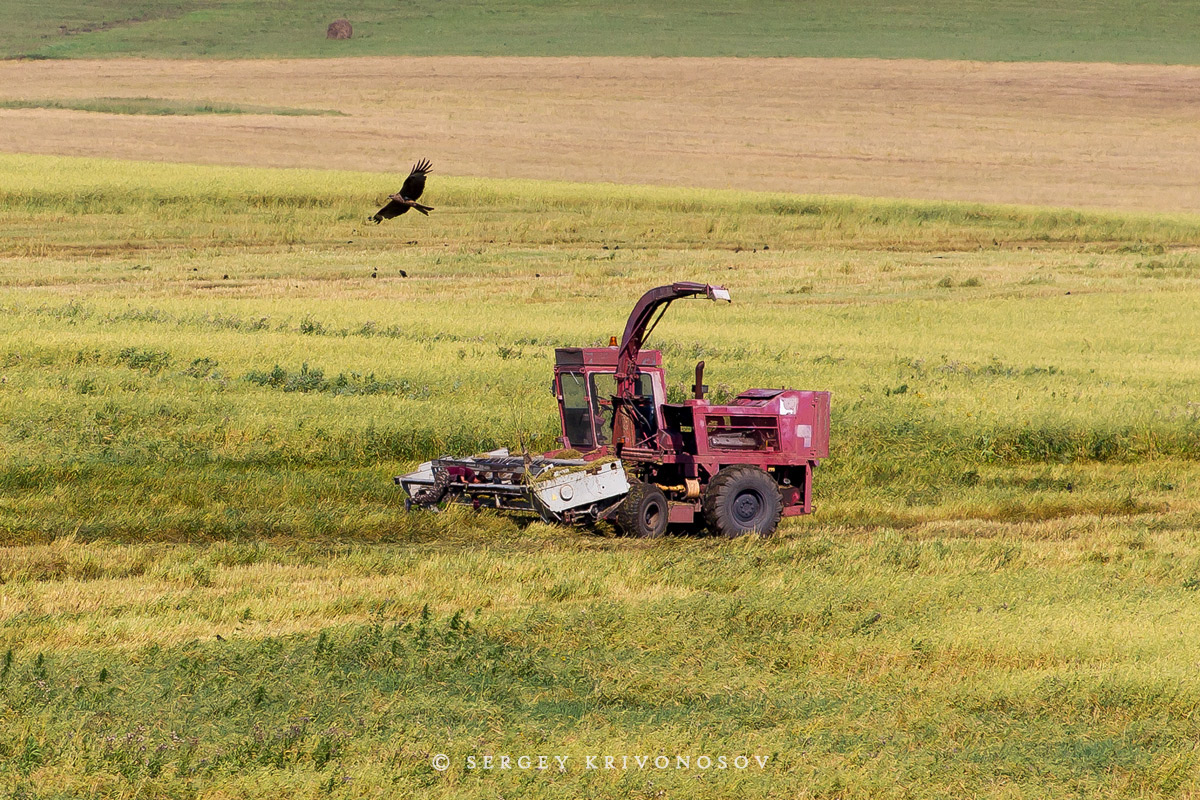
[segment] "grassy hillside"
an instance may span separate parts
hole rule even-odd
[[[1191,333],[1200,326],[1200,219],[675,189],[430,178],[431,216],[364,224],[393,183],[377,174],[237,169],[0,155],[0,667],[0,795],[19,797],[693,797],[1191,797],[1199,793],[1196,593],[1200,585],[1200,376]],[[644,288],[682,278],[727,284],[734,304],[678,303],[654,333],[678,393],[701,357],[717,397],[754,385],[833,390],[833,452],[817,474],[817,515],[785,523],[772,541],[679,536],[648,542],[456,510],[405,515],[390,477],[422,457],[520,442],[549,446],[557,426],[547,385],[553,346],[606,342]],[[468,756],[566,755],[567,771],[471,771]],[[587,756],[690,758],[680,769],[587,769]],[[762,757],[744,770],[699,767],[698,758]]]
[[[367,0],[353,5],[325,2],[294,4],[253,2],[249,0],[140,0],[134,3],[99,0],[84,2],[13,0],[0,6],[0,56],[27,55],[52,58],[105,56],[318,57],[386,54],[744,56],[832,56],[1013,61],[1042,60],[1200,64],[1200,49],[1193,34],[1200,23],[1200,8],[1184,0],[1148,4],[1125,0],[1089,3],[961,2],[844,3],[819,0],[799,5],[779,0],[695,4],[676,0],[652,4],[621,2],[562,2],[480,3],[467,0]],[[351,41],[325,41],[325,26],[341,16],[350,18],[356,34]]]

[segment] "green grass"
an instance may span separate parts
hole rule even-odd
[[[1200,21],[1196,4],[1177,0],[1148,4],[1122,0],[1087,3],[978,2],[870,3],[807,2],[800,8],[789,2],[720,2],[701,5],[677,1],[652,4],[580,2],[477,3],[464,0],[418,0],[402,3],[367,0],[350,8],[337,3],[269,4],[247,0],[191,0],[184,2],[91,0],[85,3],[12,1],[0,8],[0,55],[57,58],[133,55],[183,57],[327,57],[353,55],[579,55],[861,57],[957,59],[1000,61],[1095,61],[1200,64],[1200,50],[1192,34]],[[349,41],[325,41],[326,25],[340,17],[349,17],[356,35]]]
[[[343,115],[340,111],[283,107],[190,102],[148,97],[100,97],[102,98],[67,100],[16,100],[0,101],[0,109],[28,109],[33,108],[64,109],[102,113],[163,116],[216,114],[220,115],[263,114],[289,116],[322,115]]]
[[[209,538],[272,532],[377,538],[405,528],[389,478],[416,460],[525,442],[548,450],[557,434],[556,407],[546,387],[554,347],[606,342],[645,288],[683,278],[729,284],[735,305],[682,304],[657,333],[674,395],[683,396],[696,360],[705,359],[717,398],[757,385],[833,390],[834,452],[817,479],[822,519],[853,525],[914,525],[932,520],[1053,518],[1079,513],[1152,514],[1193,496],[1172,473],[1191,470],[1200,439],[1189,331],[1200,327],[1196,217],[1123,216],[1059,210],[441,178],[429,188],[437,214],[376,226],[364,221],[392,187],[385,175],[171,166],[32,157],[3,157],[4,270],[0,277],[0,409],[7,460],[0,482],[11,493],[0,513],[0,527],[13,542],[57,536]]]
[[[431,216],[365,224],[394,183],[387,175],[222,168],[0,155],[0,794],[18,797],[298,797],[327,796],[538,797],[1190,797],[1198,794],[1195,600],[1200,581],[1200,418],[1193,330],[1200,328],[1200,217],[436,177],[427,188]],[[728,542],[689,534],[648,543],[463,510],[405,515],[391,477],[422,458],[525,441],[548,448],[558,427],[548,385],[554,346],[607,342],[645,288],[681,278],[727,284],[734,304],[678,303],[654,333],[677,395],[702,357],[715,395],[780,384],[834,391],[833,450],[816,475],[817,515],[784,523],[775,539]],[[586,755],[769,756],[768,767],[740,772],[587,770]],[[467,756],[566,754],[567,773],[469,772]],[[435,752],[453,757],[445,774],[429,766]]]
[[[689,796],[698,791],[709,797],[1188,796],[1197,789],[1195,658],[1195,595],[1200,558],[1195,539],[1108,523],[1076,525],[1067,539],[909,538],[893,530],[866,535],[832,531],[802,539],[717,545],[704,542],[623,543],[492,524],[483,536],[445,531],[443,541],[403,546],[314,548],[262,543],[195,548],[84,546],[74,542],[25,552],[0,572],[15,613],[1,630],[0,783],[17,796],[126,795],[357,796],[374,791],[435,797]],[[588,770],[586,755],[763,756],[767,767],[737,770]],[[565,755],[567,772],[471,771],[466,758],[488,755]],[[42,613],[62,588],[73,611]],[[440,775],[429,766],[435,752],[452,756],[451,769]]]

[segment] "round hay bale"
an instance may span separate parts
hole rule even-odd
[[[339,19],[331,22],[327,29],[327,39],[344,40],[352,39],[352,27],[350,22],[345,19]]]

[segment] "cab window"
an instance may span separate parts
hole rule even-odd
[[[593,405],[593,413],[596,425],[596,439],[601,444],[608,444],[611,438],[613,415],[612,397],[618,392],[614,373],[592,373],[591,382]],[[654,412],[652,376],[647,373],[640,373],[636,393],[638,400],[637,407],[653,428],[657,427],[657,418]]]
[[[591,410],[589,406],[584,377],[581,372],[561,372],[559,378],[561,395],[564,430],[569,446],[582,450],[591,449],[593,445]]]

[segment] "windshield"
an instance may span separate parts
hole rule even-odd
[[[596,425],[596,438],[600,444],[608,444],[611,438],[613,415],[612,397],[617,393],[615,374],[611,373],[593,373],[591,377],[594,418]],[[640,373],[636,396],[649,402],[637,403],[638,407],[651,423],[656,428],[656,416],[653,412],[653,399],[652,376],[647,373]]]

